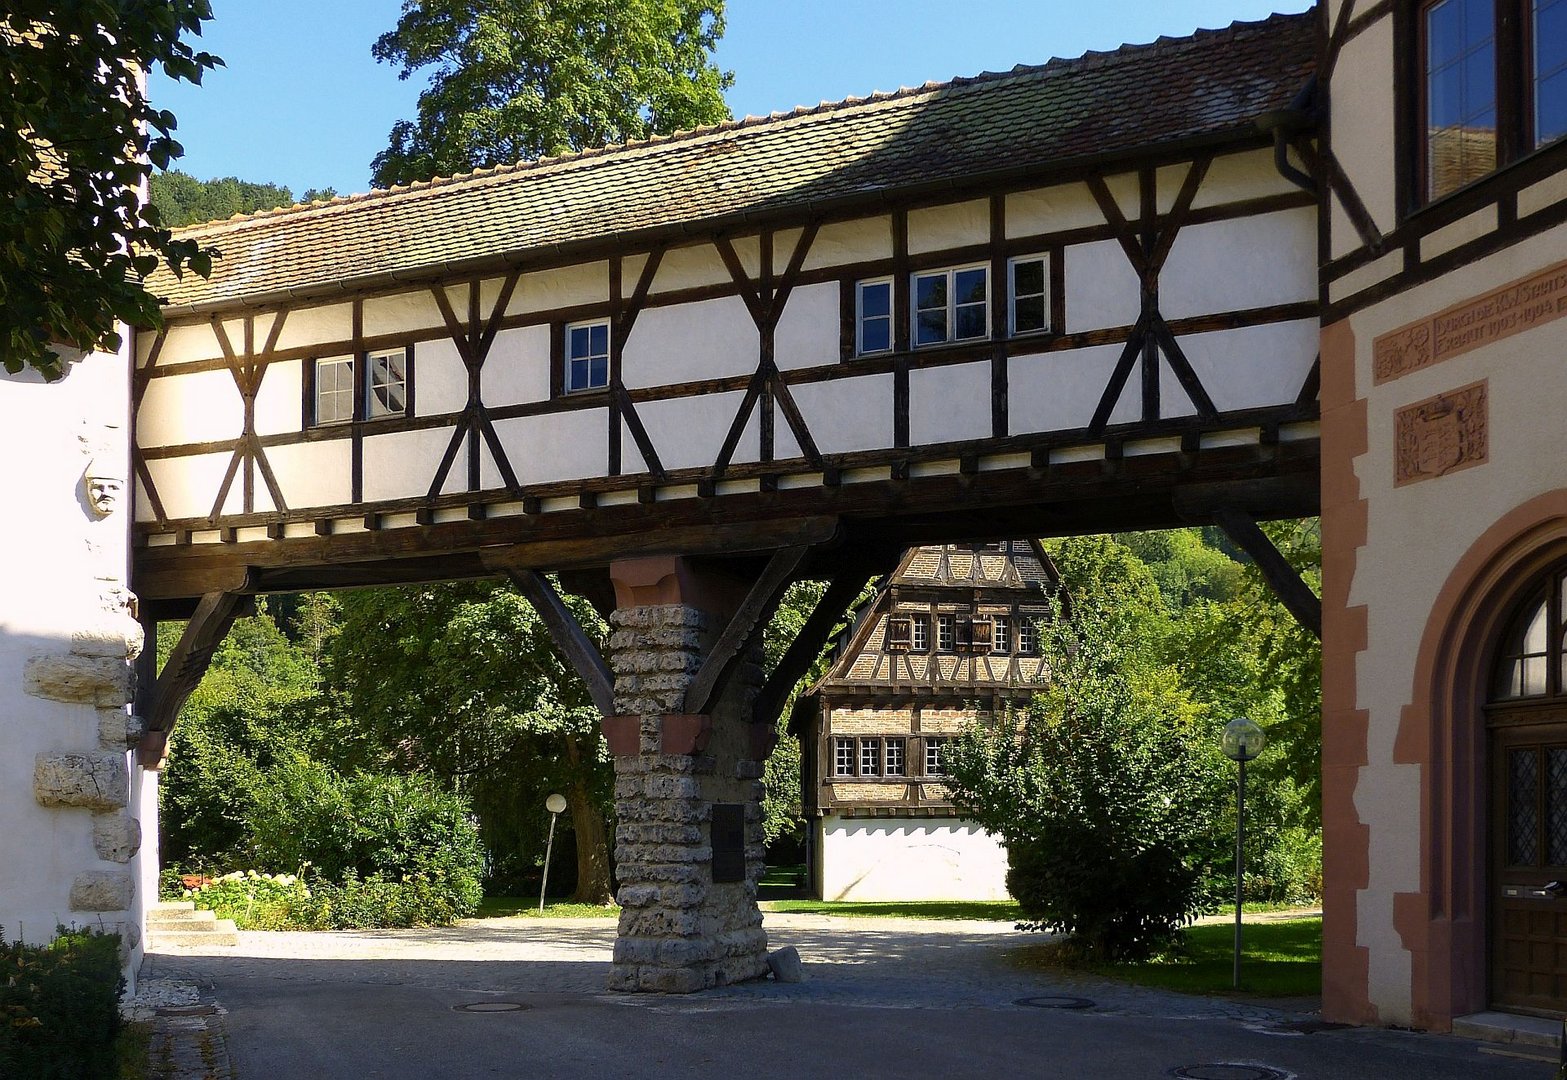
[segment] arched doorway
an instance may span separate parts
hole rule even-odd
[[[1528,582],[1494,642],[1485,712],[1489,770],[1489,975],[1491,1003],[1508,1009],[1567,1014],[1567,651],[1563,645],[1567,622],[1567,564],[1558,563]]]

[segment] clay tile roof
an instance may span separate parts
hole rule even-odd
[[[149,285],[173,307],[214,306],[329,292],[345,286],[432,274],[591,245],[630,233],[648,237],[712,222],[765,217],[910,188],[965,181],[988,174],[1039,170],[1123,155],[1141,148],[1250,132],[1258,114],[1287,107],[1312,71],[1316,14],[1307,12],[1065,60],[708,127],[664,137],[196,226],[180,232],[222,252],[210,279],[157,274]]]

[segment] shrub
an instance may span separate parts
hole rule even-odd
[[[120,937],[61,929],[55,941],[42,947],[8,942],[0,934],[0,1077],[26,1077],[30,1080],[95,1080],[117,1074],[117,1056],[114,1044],[120,1025],[117,1001],[124,987],[119,952]]]
[[[458,893],[442,882],[419,874],[394,882],[375,874],[363,880],[351,871],[341,884],[319,880],[308,883],[291,874],[271,875],[250,871],[228,873],[198,888],[185,890],[182,896],[247,930],[327,930],[387,928],[446,925],[469,913]]]
[[[452,910],[463,916],[478,907],[485,856],[477,828],[463,799],[422,778],[361,772],[347,777],[318,762],[298,756],[280,764],[260,790],[256,811],[250,822],[259,864],[281,870],[312,869],[312,882],[344,883],[377,879],[387,882],[422,881],[432,890],[446,890]]]
[[[1045,626],[1041,642],[1052,669],[1052,685],[1036,695],[1018,722],[972,729],[956,745],[949,768],[952,797],[970,816],[1005,840],[1009,856],[1008,887],[1026,915],[1022,927],[1070,934],[1077,949],[1098,960],[1141,959],[1168,942],[1205,905],[1214,865],[1220,857],[1228,786],[1214,732],[1168,671],[1152,664],[1138,650],[1126,619],[1080,603],[1071,621],[1055,620]]]

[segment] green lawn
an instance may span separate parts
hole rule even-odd
[[[1244,927],[1241,994],[1269,997],[1312,997],[1321,993],[1321,918],[1303,918],[1284,921],[1247,923]],[[1233,994],[1233,924],[1210,924],[1186,929],[1182,948],[1143,964],[1103,964],[1088,969],[1093,973],[1144,985],[1189,993],[1212,994]],[[1026,950],[1025,963],[1054,966],[1047,945]]]
[[[516,917],[540,917],[538,897],[487,896],[482,899],[474,918]],[[618,917],[620,910],[616,905],[595,905],[565,902],[548,902],[544,907],[542,918],[609,918]]]
[[[769,912],[816,914],[849,917],[880,917],[967,920],[1015,921],[1022,917],[1018,906],[1012,902],[972,902],[950,901],[872,903],[868,902],[836,902],[809,900],[773,900],[760,903],[762,910]]]

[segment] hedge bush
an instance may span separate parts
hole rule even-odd
[[[117,1075],[116,1037],[121,1026],[117,1002],[124,988],[119,951],[120,937],[61,928],[55,941],[41,947],[6,941],[0,932],[0,1077],[25,1077],[29,1080],[96,1080]]]
[[[241,930],[323,930],[397,928],[446,925],[472,912],[461,891],[444,881],[419,874],[392,881],[377,874],[361,879],[351,870],[343,882],[305,881],[291,874],[269,875],[251,871],[229,873],[197,887],[183,890],[180,896],[214,912],[220,918],[232,919]]]

